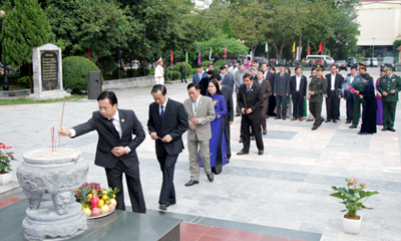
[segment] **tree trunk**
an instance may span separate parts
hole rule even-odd
[[[325,40],[323,40],[322,43],[322,50],[321,55],[326,55],[326,49],[325,44]]]
[[[272,43],[272,44],[275,49],[276,55],[276,59],[279,59],[279,55],[278,57],[279,53],[279,50],[276,44],[274,43]]]
[[[32,69],[32,64],[28,64],[29,79],[30,85],[30,93],[32,94],[34,93],[33,88],[33,83],[31,71]]]
[[[299,38],[299,48],[300,50],[299,57],[300,62],[302,58],[301,59],[302,51],[301,52],[302,44],[302,33]]]

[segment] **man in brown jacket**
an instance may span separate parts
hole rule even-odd
[[[253,81],[256,83],[254,84],[259,84],[261,86],[261,90],[263,95],[263,101],[261,113],[261,117],[260,121],[263,129],[263,135],[265,135],[267,134],[266,125],[266,116],[268,105],[268,100],[272,93],[270,82],[268,80],[264,79],[264,71],[260,69],[257,72],[257,80]]]

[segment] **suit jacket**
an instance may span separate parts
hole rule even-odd
[[[280,72],[277,72],[275,76],[275,80],[273,93],[275,93],[279,96],[284,96],[290,92],[289,84],[290,80],[290,75],[287,73],[285,71],[282,77]]]
[[[241,72],[239,69],[235,71],[234,76],[234,81],[236,89],[236,93],[238,92],[239,88],[243,83],[243,76],[247,73],[249,73],[249,71],[245,69],[244,72]]]
[[[200,80],[199,78],[199,74],[197,73],[193,75],[193,77],[192,81],[195,83],[199,84],[201,80],[203,78],[206,77],[207,77],[206,73],[203,72],[202,75],[202,77]]]
[[[188,123],[192,121],[193,118],[199,118],[202,123],[195,125],[195,130],[188,129],[187,136],[188,140],[194,140],[203,141],[211,139],[211,131],[210,122],[216,118],[215,113],[213,102],[211,98],[207,96],[200,95],[196,116],[194,113],[192,105],[192,100],[188,98],[184,102],[184,106],[188,119]]]
[[[270,82],[271,88],[273,93],[274,85],[274,81],[275,77],[269,70],[266,74],[265,72],[265,77],[263,78]]]
[[[248,115],[247,114],[248,118],[253,119],[259,119],[261,114],[261,110],[263,102],[263,95],[261,86],[257,84],[253,83],[250,91],[247,94],[247,88],[245,84],[241,85],[239,89],[239,92],[237,96],[237,102],[241,109],[246,107],[246,109],[250,108],[252,109],[252,113]]]
[[[264,79],[263,79],[261,84],[259,84],[258,80],[254,81],[254,84],[260,85],[261,87],[261,91],[263,95],[263,102],[262,107],[264,107],[268,106],[268,100],[271,95],[272,95],[272,91],[271,87],[270,82]]]
[[[233,121],[234,117],[234,110],[233,105],[232,90],[228,87],[225,86],[221,88],[221,91],[226,101],[227,105],[227,114],[223,116],[226,124],[229,121]]]
[[[353,98],[353,96],[351,92],[347,89],[345,89],[344,88],[343,93],[344,98],[348,99]],[[351,86],[351,77],[352,77],[350,73],[349,75],[346,76],[348,77],[346,77],[344,82],[347,83],[348,86]]]
[[[299,90],[300,97],[304,98],[306,95],[307,84],[307,80],[305,76],[301,75],[301,78]],[[295,96],[296,94],[296,75],[292,76],[291,75],[290,84],[290,95]]]
[[[224,86],[229,87],[232,91],[234,88],[234,81],[232,75],[230,73],[226,73],[224,76],[223,80],[222,78],[222,83],[220,83]]]
[[[113,168],[118,162],[119,158],[113,155],[111,151],[114,147],[123,146],[123,147],[127,146],[131,149],[130,153],[120,157],[121,161],[128,167],[138,165],[138,160],[136,152],[136,148],[142,143],[145,138],[145,133],[141,124],[132,110],[127,110],[117,109],[119,115],[122,134],[121,138],[118,137],[112,129],[110,121],[102,116],[99,111],[93,112],[92,118],[88,120],[88,122],[73,127],[76,133],[73,138],[80,136],[94,130],[96,130],[99,136],[95,159],[95,164],[106,168]],[[136,137],[133,139],[133,134]]]
[[[335,92],[336,96],[341,95],[342,95],[342,91],[341,90],[343,82],[344,84],[344,79],[342,75],[338,74],[336,74],[334,85]],[[331,78],[331,73],[326,75],[327,83],[327,89],[325,93],[326,94],[331,91],[331,84],[333,80]]]
[[[201,91],[200,90],[201,95],[205,95],[204,96],[207,94],[208,86],[209,83],[212,78],[209,78],[207,75],[203,78],[202,78],[199,84],[200,89]]]
[[[156,154],[160,156],[164,155],[165,151],[170,155],[177,155],[181,152],[184,147],[181,136],[187,131],[188,127],[188,121],[184,106],[180,103],[169,98],[164,112],[163,120],[162,121],[159,112],[159,105],[155,102],[151,103],[149,107],[149,117],[147,125],[150,132],[156,132],[159,137],[162,138],[168,134],[174,139],[169,143],[164,143],[159,139],[155,141]]]

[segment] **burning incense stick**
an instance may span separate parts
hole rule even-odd
[[[60,129],[62,128],[63,116],[65,104],[66,97],[64,97],[64,100],[63,105],[61,118]],[[58,133],[59,137],[59,141],[58,148],[60,148],[61,136],[59,132]]]

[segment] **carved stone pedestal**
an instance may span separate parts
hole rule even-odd
[[[27,217],[23,220],[24,235],[26,239],[33,240],[41,240],[51,238],[55,238],[59,239],[72,237],[87,229],[86,216],[83,212],[80,204],[75,202],[74,193],[85,181],[88,173],[89,165],[81,159],[81,152],[74,149],[62,149],[55,153],[51,153],[51,151],[43,150],[29,152],[24,155],[24,161],[17,169],[17,178],[29,203],[29,207],[27,210]],[[43,194],[49,194],[53,197],[51,202],[41,203]]]

